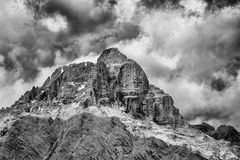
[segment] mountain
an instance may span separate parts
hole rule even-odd
[[[99,57],[96,64],[89,62],[60,67],[47,79],[41,87],[34,87],[23,95],[10,108],[0,109],[0,159],[22,159],[26,160],[35,159],[44,160],[67,159],[71,160],[76,159],[127,159],[154,160],[158,159],[162,160],[181,159],[188,160],[221,159],[226,160],[239,159],[238,154],[235,146],[226,141],[221,140],[219,141],[196,129],[190,125],[184,120],[179,111],[175,106],[172,97],[159,88],[149,83],[148,78],[141,66],[133,60],[129,59],[116,48],[110,48],[103,51]]]

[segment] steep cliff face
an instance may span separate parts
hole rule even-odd
[[[168,95],[163,92],[158,92],[161,90],[153,86],[150,88],[149,80],[140,65],[139,65],[133,60],[129,59],[115,48],[111,48],[104,51],[99,58],[96,64],[103,63],[106,65],[109,72],[109,78],[105,78],[110,81],[108,81],[112,97],[108,98],[114,101],[111,101],[125,107],[125,112],[131,114],[137,118],[149,117],[157,123],[160,124],[178,124],[180,125],[184,123],[183,119],[179,113],[178,109],[173,106],[173,99]]]
[[[163,124],[168,124],[183,125],[184,123],[183,117],[180,114],[178,109],[174,107],[174,102],[172,98],[172,97],[165,93],[164,92],[164,91],[152,85],[151,84],[150,90],[146,98],[146,103],[147,113],[150,114],[151,117],[153,117],[153,121],[160,125]]]

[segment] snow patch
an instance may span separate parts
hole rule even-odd
[[[82,85],[78,88],[79,91],[85,88],[86,84],[84,84]]]
[[[64,71],[63,67],[62,66],[61,69],[61,75]]]
[[[73,82],[69,82],[69,86],[70,85],[74,86],[76,84]]]

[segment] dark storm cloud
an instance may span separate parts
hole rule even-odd
[[[218,9],[226,7],[231,6],[237,5],[240,1],[240,0],[204,0],[207,4],[207,9]]]
[[[50,52],[54,49],[52,46],[54,43],[53,39],[54,35],[53,35],[49,32],[41,28],[34,28],[36,29],[26,27],[21,31],[23,32],[18,35],[19,36],[17,41],[13,39],[11,40],[2,40],[0,46],[0,53],[3,57],[3,63],[0,65],[2,66],[8,71],[14,71],[18,73],[19,74],[19,78],[23,78],[26,81],[33,80],[37,75],[39,71],[38,68],[41,67],[48,67],[54,65],[54,62],[55,56],[54,52]]]
[[[118,28],[111,31],[110,34],[107,34],[103,36],[98,37],[94,39],[90,42],[90,46],[92,46],[91,51],[93,51],[98,52],[103,50],[110,45],[114,43],[116,43],[122,40],[128,40],[135,39],[140,35],[141,31],[139,27],[139,26],[129,23],[121,23],[123,24],[119,24],[114,28]]]
[[[80,36],[77,40],[74,38],[69,38],[69,37],[63,41],[59,40],[58,44],[55,47],[59,50],[61,50],[63,56],[73,60],[79,57],[79,54],[84,55],[86,55],[92,52],[99,53],[101,53],[101,51],[115,43],[126,40],[131,40],[136,38],[140,35],[141,31],[139,27],[139,26],[129,23],[116,23],[112,28],[108,29],[105,31],[98,33],[91,33],[87,34],[84,36]],[[62,39],[65,35],[61,38]]]
[[[180,0],[140,0],[139,5],[145,6],[146,8],[150,9],[154,9],[163,8],[167,6],[173,6],[178,7],[180,2]]]
[[[100,27],[105,27],[103,28],[111,27],[115,21],[116,17],[113,11],[113,6],[117,4],[117,2],[112,0],[111,1],[101,0],[91,0],[87,1],[79,0],[72,0],[68,1],[62,0],[40,0],[41,2],[42,3],[37,3],[31,0],[27,0],[27,4],[35,12],[35,15],[39,15],[36,17],[49,16],[54,16],[55,14],[59,14],[64,17],[65,17],[68,23],[69,27],[70,34],[75,35],[83,34],[84,33],[88,33],[96,31]]]
[[[91,52],[98,52],[109,46],[114,43],[125,40],[135,39],[140,33],[140,28],[137,24],[133,24],[129,22],[117,22],[116,7],[119,1],[113,0],[91,0],[87,1],[81,0],[72,0],[68,1],[60,0],[42,0],[36,1],[30,0],[26,0],[26,3],[29,9],[34,12],[38,20],[42,19],[56,15],[60,15],[66,19],[68,26],[68,32],[63,32],[57,33],[56,40],[55,48],[61,51],[61,54],[69,59],[73,60],[81,55],[85,55]]]
[[[107,0],[97,0],[90,2],[74,0],[69,1],[57,0],[26,0],[25,3],[28,7],[29,11],[8,6],[14,4],[14,0],[7,2],[0,2],[3,8],[0,12],[0,23],[2,27],[0,34],[0,54],[3,58],[0,64],[7,72],[16,72],[19,78],[28,81],[34,80],[37,76],[39,72],[39,68],[50,67],[55,65],[56,51],[60,50],[61,55],[68,61],[77,58],[82,54],[86,54],[77,49],[84,43],[80,44],[76,44],[76,38],[73,38],[80,34],[98,32],[105,28],[112,27],[116,17],[113,11],[113,6],[117,4],[117,2],[113,0],[105,1]],[[54,16],[55,14],[59,14],[66,18],[69,28],[69,32],[63,31],[56,33],[49,31],[46,27],[41,24],[40,20]],[[14,13],[16,9],[16,14],[9,13],[10,11]]]
[[[140,0],[140,5],[144,6],[149,9],[156,9],[168,7],[184,7],[180,4],[181,0]],[[236,5],[239,4],[240,0],[201,0],[207,4],[206,9],[206,10],[210,10],[214,11],[214,10]]]
[[[230,84],[222,79],[223,78],[216,78],[218,79],[213,78],[211,81],[211,85],[212,89],[217,91],[220,92],[225,90],[223,89],[226,89]]]

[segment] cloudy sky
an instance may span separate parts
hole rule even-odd
[[[120,51],[138,62],[145,70],[151,82],[168,92],[175,99],[175,105],[179,108],[182,115],[191,123],[207,122],[215,126],[222,124],[229,124],[240,129],[240,77],[238,73],[240,68],[240,23],[240,9],[239,0],[117,0],[0,0],[0,93],[1,107],[7,107],[14,103],[23,93],[34,85],[40,86],[49,75],[59,66],[74,62],[89,61],[95,61],[103,49],[110,47],[118,47]]]

